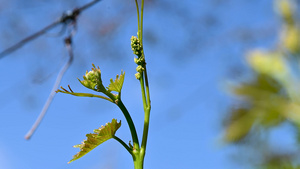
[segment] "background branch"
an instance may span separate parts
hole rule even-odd
[[[88,3],[78,8],[75,8],[72,10],[64,12],[60,18],[56,21],[50,24],[44,28],[29,36],[23,39],[19,42],[6,49],[0,53],[0,59],[6,56],[11,53],[20,48],[29,42],[35,39],[44,34],[51,29],[52,29],[60,24],[67,24],[67,23],[75,21],[81,12],[96,4],[96,3],[100,1],[101,0],[95,0],[93,1]]]
[[[55,95],[56,91],[58,88],[62,78],[66,71],[69,67],[71,64],[73,60],[74,55],[73,57],[72,40],[72,34],[71,35],[65,39],[65,44],[68,51],[69,58],[68,59],[64,66],[62,68],[58,75],[54,85],[46,102],[41,112],[32,127],[25,136],[25,139],[29,140],[41,122],[45,115]]]

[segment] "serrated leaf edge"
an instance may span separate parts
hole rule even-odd
[[[73,157],[68,163],[70,163],[82,157],[95,148],[106,141],[114,137],[114,136],[116,132],[120,127],[121,125],[121,121],[118,123],[116,119],[112,119],[112,122],[110,123],[106,123],[106,125],[94,130],[94,133],[87,134],[87,140],[83,140],[81,144],[75,145],[72,147],[76,148],[80,148],[80,151],[76,154]]]

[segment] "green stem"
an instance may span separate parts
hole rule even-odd
[[[144,158],[146,150],[147,141],[148,135],[149,126],[150,112],[150,108],[147,108],[145,112],[144,123],[143,135],[141,148],[140,152],[142,157]]]
[[[144,76],[142,72],[141,75],[140,80],[139,78],[141,89],[143,102],[144,108],[145,111],[145,105],[147,105],[146,98],[145,89],[144,80]]]
[[[134,169],[143,169],[143,158],[141,158],[141,157],[137,155],[138,156],[133,156],[134,162]]]
[[[150,95],[149,86],[148,78],[147,73],[146,64],[144,67],[145,71],[144,69],[145,78],[145,82],[147,95],[147,106],[150,107],[151,107]]]
[[[138,150],[140,149],[139,144],[138,138],[135,126],[131,117],[127,109],[124,105],[122,101],[121,100],[117,100],[119,101],[116,101],[117,106],[120,108],[124,115],[129,126],[131,132],[133,143],[134,150]]]
[[[117,99],[116,95],[113,94],[108,91],[105,91],[104,94],[109,97],[109,98],[113,100],[113,101],[120,109],[125,117],[126,120],[129,126],[132,138],[134,150],[139,150],[140,148],[137,134],[135,126],[131,117],[127,109],[121,100],[121,98],[119,98]]]
[[[144,70],[145,76],[146,91],[147,97],[146,95],[147,99],[147,103],[146,105],[144,104],[145,115],[144,120],[143,139],[142,137],[141,152],[140,151],[142,158],[143,160],[145,155],[147,142],[149,126],[150,116],[151,104],[150,97],[149,86],[147,74],[146,67],[145,65],[145,72]]]
[[[114,139],[118,141],[122,146],[123,144],[123,146],[132,156],[132,149],[122,140],[116,136],[113,136]]]
[[[138,23],[140,28],[139,30],[140,30],[139,38],[141,39],[139,39],[142,44],[143,44],[143,16],[144,4],[144,0],[142,0],[141,3],[141,16],[140,23]]]
[[[137,11],[138,27],[138,34],[141,32],[139,32],[140,30],[140,19],[139,12],[139,8],[137,0],[135,0]],[[140,35],[138,35],[138,36],[139,36]]]
[[[132,156],[133,156],[134,164],[135,169],[143,169],[143,164],[145,155],[147,140],[148,136],[149,124],[151,105],[150,96],[148,78],[146,69],[146,65],[142,65],[145,69],[143,73],[141,73],[141,76],[139,80],[140,82],[142,95],[144,111],[145,112],[144,123],[143,134],[141,147],[139,151],[134,150]],[[144,0],[141,0],[141,17],[139,17],[139,10],[137,0],[135,0],[137,8],[138,22],[138,37],[142,45],[143,43],[143,16],[144,4]],[[145,59],[144,50],[143,52],[143,56]]]

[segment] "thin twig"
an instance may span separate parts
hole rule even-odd
[[[68,51],[69,57],[66,63],[62,68],[59,73],[56,80],[51,92],[42,110],[32,127],[25,136],[25,139],[30,139],[33,134],[34,133],[41,122],[47,111],[54,97],[56,92],[55,92],[58,88],[62,78],[66,71],[69,67],[71,64],[73,60],[73,52],[71,43],[72,39],[72,38],[71,34],[69,37],[65,39],[65,41],[66,47]]]
[[[0,53],[0,59],[15,51],[23,46],[29,42],[33,40],[46,33],[46,32],[60,24],[67,24],[67,22],[71,20],[72,21],[76,19],[80,13],[100,1],[101,0],[94,0],[78,8],[74,8],[70,13],[70,11],[63,13],[63,15],[56,21],[50,24],[44,28],[29,36],[23,39],[14,45],[6,49]]]
[[[20,48],[28,42],[29,42],[35,39],[45,33],[49,30],[53,28],[59,24],[61,23],[60,20],[57,21],[49,25],[37,32],[29,36],[12,46],[6,49],[0,53],[0,59],[9,54]]]
[[[86,4],[79,8],[78,9],[80,12],[87,9],[88,8],[92,6],[98,2],[102,1],[100,0],[96,0],[92,1]]]

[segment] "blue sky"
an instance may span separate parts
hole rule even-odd
[[[234,148],[221,144],[222,120],[231,102],[224,86],[227,81],[243,78],[248,69],[245,62],[244,57],[247,51],[257,47],[274,47],[280,25],[271,0],[210,0],[196,1],[146,0],[144,24],[145,38],[144,46],[149,74],[152,106],[149,138],[144,169],[197,169],[204,168],[241,169],[231,158]],[[83,169],[133,169],[132,157],[116,141],[110,140],[80,159],[70,164],[66,164],[78,150],[72,147],[85,139],[85,135],[115,118],[122,121],[122,126],[117,132],[117,136],[128,142],[130,138],[128,127],[122,114],[115,106],[103,100],[92,98],[82,98],[61,94],[57,94],[42,123],[30,141],[25,140],[24,136],[38,115],[51,89],[57,74],[67,57],[63,42],[64,36],[54,37],[53,35],[61,29],[57,28],[23,47],[17,51],[0,60],[1,75],[0,86],[0,156],[0,168],[7,169]],[[139,84],[134,76],[136,67],[130,47],[130,37],[136,34],[137,24],[134,1],[110,1],[103,1],[82,13],[78,21],[78,29],[74,39],[74,62],[63,78],[61,85],[66,87],[69,83],[74,91],[89,92],[78,82],[77,77],[81,79],[86,70],[90,70],[92,62],[100,67],[104,83],[108,85],[109,79],[124,70],[126,74],[123,90],[122,98],[136,124],[139,136],[141,135],[143,123],[143,112]],[[47,1],[26,1],[16,0],[8,1],[0,0],[0,51],[57,19],[63,11],[89,2],[82,0],[64,2],[57,0]]]

